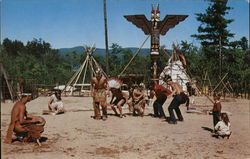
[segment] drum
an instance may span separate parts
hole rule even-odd
[[[44,118],[40,116],[32,116],[32,119],[36,121],[37,121],[39,122],[35,125],[39,125],[43,126],[47,123],[46,122]]]

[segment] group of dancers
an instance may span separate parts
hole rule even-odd
[[[122,118],[125,116],[122,111],[122,107],[126,102],[129,106],[131,112],[132,111],[134,115],[138,115],[143,116],[146,102],[144,92],[142,87],[138,86],[130,89],[128,94],[121,90],[121,85],[108,86],[108,82],[106,78],[102,75],[101,70],[96,70],[96,76],[91,79],[91,94],[93,98],[94,112],[94,118],[98,120],[102,118],[103,120],[107,120],[107,107],[109,104],[116,115]],[[163,80],[171,87],[171,91],[158,83],[158,80],[153,80],[150,87],[150,98],[156,98],[153,104],[154,112],[154,117],[158,117],[160,118],[167,119],[163,109],[163,105],[169,96],[174,97],[168,108],[169,113],[171,117],[167,120],[169,124],[177,124],[177,120],[179,121],[184,121],[183,117],[179,108],[180,105],[188,101],[188,96],[184,92],[181,86],[176,82],[172,80],[171,76],[166,76]],[[112,94],[111,100],[108,103],[107,99],[107,95],[109,94],[108,89]],[[100,105],[102,108],[102,117],[100,114]],[[176,112],[177,118],[175,116],[174,111]],[[119,112],[118,114],[116,106]]]
[[[108,85],[108,80],[102,74],[101,70],[96,70],[96,76],[91,79],[91,96],[93,97],[94,119],[98,120],[100,119],[107,120],[108,116],[107,111],[107,107],[110,106],[116,115],[121,118],[125,117],[122,108],[124,104],[128,104],[130,110],[134,115],[143,116],[146,102],[144,93],[142,87],[138,86],[130,89],[128,94],[122,91],[119,81],[114,82]],[[172,80],[171,76],[167,76],[162,80],[171,87],[171,91],[158,83],[158,80],[152,80],[149,98],[156,98],[153,104],[153,109],[154,113],[152,117],[164,119],[170,124],[177,124],[177,121],[185,121],[179,108],[180,105],[189,102],[189,98],[184,92],[180,85]],[[11,119],[4,142],[7,143],[12,143],[12,134],[14,133],[18,136],[22,136],[23,141],[34,140],[39,143],[39,139],[44,130],[44,126],[46,122],[44,118],[39,116],[33,116],[27,113],[25,104],[32,100],[32,92],[27,92],[22,94],[22,96],[20,100],[14,104],[11,113]],[[214,130],[217,134],[229,136],[231,135],[229,119],[226,113],[221,113],[221,109],[220,96],[215,94],[214,99],[213,115],[214,125]],[[48,103],[49,111],[53,111],[56,115],[65,111],[64,110],[60,92],[57,92],[51,96]],[[168,119],[166,116],[163,109],[163,105],[169,96],[173,98],[168,108],[170,117]],[[112,95],[110,100],[108,103],[107,98],[110,91]],[[102,111],[102,117],[100,111],[100,106]],[[174,111],[175,111],[177,118],[175,116]]]

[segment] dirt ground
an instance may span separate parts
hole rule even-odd
[[[196,158],[200,159],[219,158],[246,159],[250,159],[250,104],[249,100],[237,99],[229,99],[222,101],[222,109],[233,114],[229,116],[232,127],[232,136],[228,139],[218,139],[211,136],[211,132],[208,130],[213,128],[212,119],[212,115],[204,114],[186,113],[185,105],[181,106],[181,110],[185,121],[172,126],[162,119],[153,118],[147,114],[154,112],[151,106],[147,106],[145,112],[146,116],[142,117],[136,117],[128,114],[124,119],[116,117],[110,109],[108,111],[109,115],[108,120],[104,121],[91,118],[93,114],[92,107],[92,99],[89,97],[62,97],[67,111],[65,114],[57,115],[42,115],[42,111],[47,108],[48,97],[40,97],[27,104],[27,111],[32,114],[42,116],[46,119],[45,131],[42,135],[45,140],[40,147],[35,143],[22,143],[17,141],[11,144],[6,144],[2,143],[2,152],[1,154],[3,159],[42,159],[46,158],[65,159],[109,159],[113,158],[118,159],[161,159]],[[2,103],[1,110],[1,141],[5,137],[7,128],[10,120],[10,114],[13,103]],[[194,97],[195,105],[211,105],[208,100],[204,97]],[[168,117],[167,107],[172,99],[170,97],[164,105],[164,109]],[[128,109],[124,108],[124,113],[129,113]]]

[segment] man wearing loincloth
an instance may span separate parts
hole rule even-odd
[[[32,100],[32,98],[31,93],[24,93],[19,101],[15,103],[15,104],[12,109],[11,114],[11,121],[9,125],[9,127],[7,131],[7,134],[4,141],[6,143],[11,143],[12,141],[12,136],[13,132],[17,134],[15,135],[22,134],[24,134],[22,136],[24,137],[24,141],[32,140],[36,139],[37,141],[41,136],[41,134],[44,130],[44,126],[46,122],[44,118],[38,116],[34,116],[30,115],[27,113],[25,104]]]
[[[107,95],[106,90],[107,92],[107,79],[104,77],[103,77],[100,69],[97,69],[96,74],[96,76],[91,79],[91,94],[93,98],[94,115],[94,119],[98,119],[97,120],[101,119],[100,112],[100,106],[99,108],[100,104],[102,108],[102,119],[105,120],[107,119],[107,104],[106,99]]]
[[[116,113],[114,114],[118,116],[121,118],[122,118],[126,115],[123,115],[122,110],[122,106],[126,103],[128,103],[128,96],[129,98],[128,94],[127,94],[124,92],[122,92],[121,88],[111,88],[110,90],[112,94],[112,97],[110,102],[112,110]],[[115,107],[116,105],[119,111],[120,115],[118,114],[116,109]]]
[[[132,96],[133,94],[132,98],[133,114],[133,115],[137,115],[142,116],[144,115],[145,103],[145,98],[144,94],[142,90],[144,88],[140,87],[136,87],[133,91]]]
[[[186,103],[188,97],[187,96],[184,92],[181,86],[177,82],[173,82],[171,76],[167,76],[164,80],[172,89],[172,93],[168,96],[173,96],[173,99],[168,108],[169,113],[170,117],[170,120],[167,122],[170,124],[177,124],[176,117],[175,119],[174,111],[173,111],[174,109],[178,118],[178,121],[184,121],[183,117],[179,108],[180,105]]]

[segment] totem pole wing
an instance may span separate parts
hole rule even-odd
[[[146,15],[125,15],[124,17],[129,21],[131,22],[139,28],[141,28],[146,35],[149,35],[151,32],[151,22],[148,20],[147,19],[145,16]]]
[[[164,19],[163,20],[159,22],[159,27],[160,33],[161,35],[165,35],[169,29],[173,28],[180,22],[184,20],[189,16],[187,15],[166,15]]]

